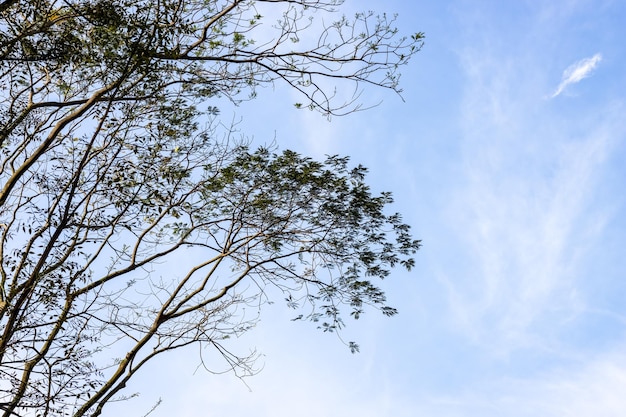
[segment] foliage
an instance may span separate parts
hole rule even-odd
[[[368,304],[388,315],[396,314],[372,279],[386,277],[395,265],[411,268],[418,245],[398,214],[386,214],[390,194],[373,195],[366,184],[364,167],[349,168],[347,159],[334,156],[320,163],[290,151],[254,150],[220,132],[211,98],[226,97],[236,102],[254,96],[257,86],[281,81],[301,92],[307,107],[331,115],[358,109],[357,101],[339,102],[323,81],[373,84],[399,91],[397,70],[421,47],[422,35],[399,38],[389,18],[366,13],[322,27],[308,18],[323,13],[333,16],[341,1],[285,0],[144,0],[6,0],[0,4],[0,221],[0,408],[6,417],[34,410],[40,416],[97,416],[110,400],[125,398],[125,384],[149,361],[167,351],[198,344],[213,348],[233,370],[243,375],[253,372],[254,355],[239,357],[230,351],[226,340],[253,327],[259,306],[279,295],[298,312],[297,319],[314,321],[324,332],[341,329],[343,313],[358,319]],[[280,14],[279,21],[268,29],[268,13]]]

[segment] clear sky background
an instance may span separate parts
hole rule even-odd
[[[241,133],[254,137],[255,144],[272,143],[320,158],[325,154],[346,154],[369,168],[372,188],[394,192],[394,210],[400,211],[423,243],[412,272],[397,270],[382,284],[400,315],[387,319],[373,310],[348,326],[343,338],[360,342],[361,353],[354,355],[335,337],[315,331],[314,326],[290,321],[290,313],[281,302],[266,307],[258,327],[231,345],[240,352],[257,349],[263,371],[243,383],[231,375],[213,375],[196,370],[197,351],[168,357],[149,368],[131,389],[142,391],[132,408],[145,412],[159,397],[164,401],[153,415],[255,417],[386,416],[488,417],[541,416],[624,416],[626,411],[626,4],[623,0],[460,0],[438,1],[409,0],[367,1],[347,0],[343,10],[349,15],[360,9],[398,14],[398,26],[403,33],[426,32],[426,46],[402,72],[403,100],[389,92],[366,88],[363,99],[368,104],[384,101],[375,109],[330,120],[292,105],[299,99],[284,87],[260,90],[258,98],[235,109],[222,109],[223,118],[242,117]]]

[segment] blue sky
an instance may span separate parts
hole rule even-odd
[[[335,338],[293,321],[280,303],[266,308],[258,327],[234,343],[238,350],[258,349],[263,371],[243,383],[231,375],[212,375],[196,370],[195,352],[170,357],[149,369],[134,388],[143,393],[133,405],[146,410],[159,396],[164,400],[154,415],[215,416],[387,416],[622,416],[626,408],[626,192],[626,48],[626,2],[595,0],[512,1],[463,0],[435,1],[347,1],[343,9],[350,15],[356,9],[398,13],[398,25],[404,33],[426,32],[426,46],[403,71],[404,102],[390,92],[367,89],[362,97],[368,103],[384,102],[374,109],[330,120],[292,107],[297,97],[279,86],[260,91],[257,99],[232,110],[243,119],[239,129],[260,144],[273,142],[319,158],[326,154],[346,154],[369,168],[373,189],[393,191],[396,210],[402,213],[424,245],[413,272],[396,271],[383,285],[400,314],[389,319],[372,312],[347,327],[345,339],[359,341],[362,353],[354,355]]]

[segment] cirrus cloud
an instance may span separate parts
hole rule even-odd
[[[602,58],[602,54],[598,53],[593,56],[588,58],[585,58],[569,66],[563,73],[561,82],[550,98],[553,98],[561,94],[569,85],[577,83],[583,79],[588,77],[596,67]]]

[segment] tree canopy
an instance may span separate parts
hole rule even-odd
[[[386,277],[395,265],[411,268],[418,244],[398,214],[388,214],[389,193],[374,195],[365,181],[366,169],[336,155],[319,162],[288,150],[254,148],[221,130],[213,99],[221,97],[236,102],[254,97],[257,87],[280,82],[301,92],[300,106],[331,115],[358,110],[360,85],[369,84],[399,91],[397,71],[421,48],[423,35],[399,36],[390,17],[367,12],[348,18],[339,14],[341,1],[287,0],[94,0],[6,0],[0,4],[0,302],[0,408],[5,416],[36,412],[40,416],[98,416],[110,400],[124,398],[126,383],[147,363],[163,353],[198,343],[213,348],[235,372],[251,373],[254,356],[241,357],[229,350],[228,339],[250,329],[257,317],[243,314],[242,306],[256,307],[279,296],[294,311],[295,319],[309,320],[325,331],[340,330],[345,314],[358,319],[368,305],[390,315],[397,313],[373,279]],[[356,92],[352,100],[341,101],[327,83]]]

